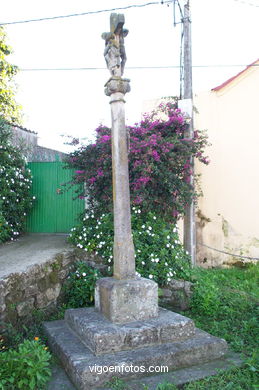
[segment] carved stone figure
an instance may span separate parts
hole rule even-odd
[[[121,77],[123,74],[126,61],[126,53],[124,43],[124,39],[128,33],[128,29],[123,29],[124,19],[124,14],[111,14],[110,23],[111,27],[111,31],[107,33],[103,33],[102,37],[105,41],[105,46],[104,55],[107,66],[112,76]]]

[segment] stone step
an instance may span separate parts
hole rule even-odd
[[[70,309],[65,312],[65,320],[67,324],[78,336],[83,343],[96,355],[114,352],[136,348],[142,348],[148,346],[161,344],[176,341],[181,341],[187,339],[195,334],[195,328],[194,323],[191,319],[165,309],[159,309],[159,316],[152,319],[131,322],[126,324],[115,324],[104,318],[101,313],[94,308],[84,308],[80,309]]]
[[[188,367],[218,359],[224,356],[228,349],[225,340],[214,337],[203,331],[197,329],[194,335],[185,340],[130,350],[96,356],[87,348],[67,325],[65,321],[53,321],[44,323],[45,331],[48,337],[50,347],[52,350],[61,361],[67,373],[78,390],[92,390],[104,384],[114,376],[120,377],[124,379],[130,379],[149,376],[151,367],[162,366],[167,367],[169,371],[183,367]]]

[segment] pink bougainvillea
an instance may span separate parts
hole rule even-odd
[[[199,195],[191,183],[190,177],[194,171],[190,161],[190,157],[195,157],[204,164],[208,164],[209,160],[204,154],[204,150],[207,144],[207,136],[199,130],[195,130],[193,139],[186,138],[185,135],[188,124],[182,112],[176,108],[175,103],[170,102],[161,104],[157,110],[145,115],[141,123],[127,127],[130,135],[129,152],[129,178],[132,204],[140,204],[144,211],[154,210],[167,218],[176,219],[183,215],[186,204]],[[87,145],[82,145],[68,157],[68,166],[76,169],[76,174],[74,178],[74,183],[85,183],[84,192],[77,195],[87,196],[90,205],[99,212],[112,210],[112,169],[111,146],[111,131],[108,127],[101,125],[96,130],[96,143]],[[163,120],[161,116],[159,113],[163,113]]]

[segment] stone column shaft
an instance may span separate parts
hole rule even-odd
[[[130,195],[129,188],[128,155],[126,127],[125,124],[124,94],[120,92],[111,93],[112,138],[112,161],[113,183],[114,226],[114,277],[118,279],[127,279],[135,277],[135,263],[134,248],[131,229]]]

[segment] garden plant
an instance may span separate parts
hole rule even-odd
[[[4,120],[0,118],[0,243],[9,240],[15,240],[25,229],[26,216],[28,212],[32,207],[34,198],[31,194],[31,189],[32,179],[30,170],[26,168],[26,161],[21,149],[12,144],[12,133],[11,126]]]

